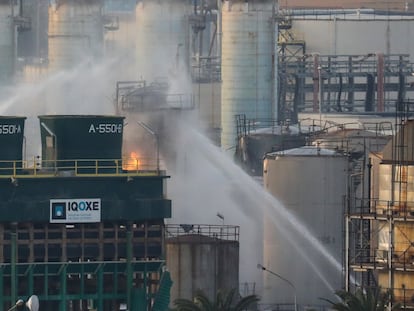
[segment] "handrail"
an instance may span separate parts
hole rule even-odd
[[[217,225],[195,224],[169,224],[165,226],[165,234],[166,238],[178,238],[188,236],[205,237],[209,237],[222,240],[231,241],[239,241],[239,237],[240,227],[233,225]]]
[[[159,164],[157,160],[153,158],[147,158],[143,157],[135,158],[127,157],[120,159],[77,159],[45,160],[35,157],[30,160],[0,160],[0,178],[20,177],[41,177],[58,176],[62,177],[81,176],[116,175],[159,175],[163,172],[159,168]]]

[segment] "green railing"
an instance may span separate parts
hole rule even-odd
[[[160,175],[164,173],[160,168],[158,160],[153,158],[137,158],[107,159],[75,159],[53,160],[43,160],[38,157],[28,160],[0,160],[0,178],[4,178],[17,177],[21,178],[28,177],[45,177],[56,176],[63,177],[80,176],[103,175]]]

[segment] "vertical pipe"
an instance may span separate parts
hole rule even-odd
[[[13,305],[17,300],[17,275],[16,271],[17,255],[17,224],[13,222],[11,230],[11,305]]]
[[[3,270],[4,269],[0,268],[0,306],[4,306],[4,284],[3,282],[4,278],[3,274]]]
[[[127,306],[128,310],[131,310],[131,306],[132,300],[131,302],[132,286],[132,280],[133,282],[132,273],[132,232],[131,228],[132,226],[129,222],[126,227],[127,232],[126,233],[126,240],[127,246],[126,244],[127,256],[127,267],[126,271],[127,275],[127,282],[126,286],[127,292]]]
[[[319,74],[318,70],[319,66],[319,55],[317,54],[316,53],[313,57],[313,112],[315,112],[319,110],[318,108],[319,104],[318,98],[319,82]]]
[[[372,163],[371,158],[368,158],[368,190],[368,204],[369,212],[371,212],[371,185],[372,181],[371,179]]]
[[[66,311],[67,308],[66,307],[67,302],[66,298],[67,290],[66,275],[66,271],[67,269],[66,264],[62,263],[63,267],[61,268],[60,275],[60,298],[61,296],[59,310],[62,311]]]
[[[279,111],[280,107],[278,107],[278,32],[279,34],[278,27],[278,1],[274,1],[273,6],[272,29],[274,29],[273,33],[274,33],[272,40],[272,45],[273,49],[272,53],[273,59],[273,67],[272,69],[273,81],[272,94],[273,92],[272,101],[272,120],[280,121]]]
[[[389,236],[388,263],[388,274],[389,304],[389,310],[392,310],[392,304],[393,284],[393,270],[392,272],[393,266],[392,262],[393,252],[393,214],[391,208],[391,206],[388,206],[388,212],[389,210],[388,218],[389,232]]]
[[[220,65],[220,81],[221,79],[221,56],[222,52],[221,50],[222,44],[221,39],[222,41],[222,0],[217,0],[218,13],[217,14],[217,31],[216,29],[217,34],[216,38],[217,42],[216,41],[217,47],[217,59],[219,59]]]
[[[349,265],[349,213],[346,214],[345,223],[345,289],[348,293],[349,289],[349,282],[350,278]]]
[[[382,53],[378,53],[377,56],[377,111],[380,112],[384,112],[384,54]]]
[[[337,42],[338,32],[337,17],[338,16],[334,15],[333,20],[334,27],[333,36],[334,36],[333,41],[333,55],[337,56]]]
[[[85,270],[84,272],[85,265],[82,261],[80,265],[81,265],[80,282],[80,295],[84,297],[85,293]]]
[[[319,96],[319,102],[318,100],[319,108],[318,106],[319,116],[320,126],[322,126],[322,111],[323,97],[322,80],[322,68],[320,65],[317,67],[318,73],[318,78]]]
[[[13,39],[13,56],[12,65],[13,63],[12,72],[12,77],[14,77],[16,73],[17,69],[17,58],[18,52],[17,54],[18,38],[17,25],[15,24],[14,17],[15,19],[14,12],[11,17],[11,23]]]
[[[98,306],[97,310],[104,310],[103,297],[103,281],[104,283],[103,274],[103,267],[101,264],[98,269],[97,273],[98,299]],[[128,305],[128,310],[132,310],[131,309]]]
[[[117,294],[118,292],[118,287],[119,289],[118,282],[118,264],[116,264],[114,270],[113,275],[114,283],[113,294]]]
[[[353,63],[352,56],[349,56],[348,61],[348,90],[348,109],[351,111],[353,111],[355,106],[355,91],[354,86],[355,88],[354,80],[353,67]]]
[[[44,291],[45,298],[47,301],[48,297],[49,280],[48,275],[48,264],[46,264],[44,268],[45,270],[43,275],[44,285],[43,291]]]
[[[36,294],[35,292],[34,285],[34,275],[33,268],[34,268],[33,264],[30,264],[28,278],[28,291],[29,295]]]

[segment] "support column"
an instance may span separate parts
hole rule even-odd
[[[132,300],[131,302],[132,286],[132,282],[133,278],[132,271],[132,227],[130,223],[128,223],[126,228],[127,230],[126,234],[126,238],[127,262],[127,267],[126,271],[127,275],[126,278],[127,282],[126,286],[127,290],[127,306],[128,310],[131,310],[131,306]]]
[[[66,264],[61,264],[63,265],[60,270],[60,298],[61,296],[59,307],[59,311],[66,311],[67,307],[67,303],[66,298],[67,291],[66,272],[67,269]]]
[[[97,280],[98,298],[98,306],[97,310],[104,310],[103,295],[103,285],[104,281],[103,272],[103,267],[104,266],[100,265],[97,272]],[[128,305],[128,310],[130,310],[130,309]]]
[[[17,273],[16,269],[17,259],[17,225],[15,222],[13,225],[12,223],[11,234],[11,300],[10,305],[13,306],[17,300]]]

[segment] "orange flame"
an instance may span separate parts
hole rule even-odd
[[[139,157],[138,153],[134,152],[131,152],[130,156],[123,162],[123,169],[126,170],[138,170],[139,166],[139,161],[138,159]]]

